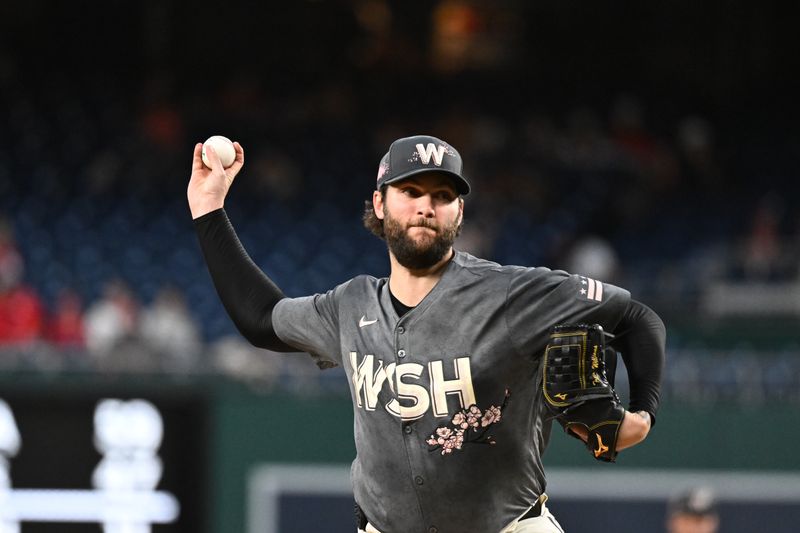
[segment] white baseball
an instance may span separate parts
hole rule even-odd
[[[228,168],[234,163],[236,155],[235,149],[231,140],[226,137],[218,135],[209,137],[204,143],[202,150],[202,161],[208,168],[212,168],[206,154],[206,146],[211,146],[219,157],[224,168]]]

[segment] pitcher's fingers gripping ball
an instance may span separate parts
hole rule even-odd
[[[609,383],[606,373],[604,355],[606,334],[599,324],[556,325],[551,332],[544,359],[543,391],[547,406],[569,435],[579,438],[573,430],[581,425],[589,435],[585,445],[596,459],[613,463],[617,455],[616,448],[618,432],[625,412],[615,391]]]
[[[218,156],[223,167],[227,169],[232,166],[235,160],[236,156],[235,148],[233,142],[227,137],[219,135],[209,137],[203,144],[202,151],[202,157],[203,163],[209,168],[213,168],[207,154],[207,147],[211,146]]]

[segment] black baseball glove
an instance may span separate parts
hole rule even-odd
[[[600,325],[575,324],[569,325],[556,325],[552,330],[544,357],[543,392],[548,409],[570,435],[580,439],[574,431],[575,426],[583,426],[588,434],[586,446],[595,458],[602,461],[613,462],[617,456],[616,448],[618,432],[625,412],[606,374],[605,351],[605,337],[611,335],[604,332]]]

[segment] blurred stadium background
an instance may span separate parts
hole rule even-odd
[[[48,2],[0,3],[0,488],[0,532],[11,525],[25,489],[102,489],[125,483],[174,495],[181,508],[177,521],[152,527],[157,532],[351,531],[345,468],[354,455],[350,401],[342,371],[318,372],[307,357],[271,357],[244,344],[223,312],[199,253],[185,198],[192,145],[216,133],[241,141],[248,158],[225,207],[250,254],[290,297],[322,291],[359,273],[388,274],[384,246],[359,226],[363,200],[369,198],[379,158],[393,138],[420,132],[440,136],[461,150],[475,192],[466,199],[467,219],[458,247],[500,262],[561,268],[621,285],[659,312],[668,325],[668,357],[659,422],[647,443],[624,454],[616,467],[594,464],[574,442],[557,435],[546,456],[555,512],[569,532],[592,531],[661,532],[667,496],[686,484],[707,484],[719,493],[722,533],[795,531],[800,519],[800,270],[800,245],[797,33],[781,2],[510,2],[362,0],[275,2]],[[102,478],[95,469],[106,458],[98,407],[103,399],[145,400],[158,411],[117,409],[121,470],[155,467],[155,475]],[[99,524],[25,521],[22,533],[99,531]],[[597,501],[594,486],[619,491],[610,503]],[[144,463],[129,459],[145,448],[151,451]]]

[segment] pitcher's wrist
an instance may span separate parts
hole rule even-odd
[[[198,218],[210,212],[224,207],[224,201],[211,201],[207,200],[199,202],[190,204],[190,210],[193,220]]]

